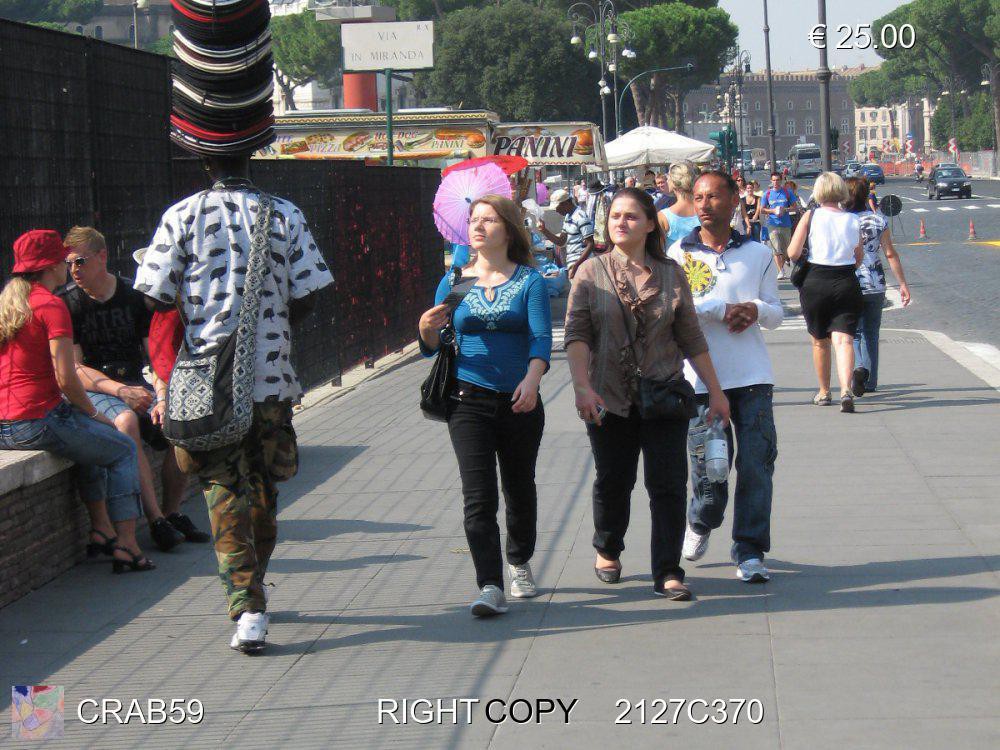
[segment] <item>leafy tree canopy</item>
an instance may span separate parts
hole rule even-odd
[[[328,88],[332,88],[341,72],[343,55],[340,40],[339,26],[317,21],[314,13],[304,12],[297,14],[273,17],[271,21],[272,46],[277,72],[277,79],[289,107],[294,108],[292,97],[294,88],[315,81]]]
[[[86,23],[103,8],[103,0],[0,0],[0,17],[21,21],[34,22],[69,22]]]
[[[628,44],[638,55],[633,59],[620,59],[620,74],[627,80],[640,73],[654,68],[671,67],[691,62],[696,67],[692,73],[674,72],[658,73],[642,77],[632,85],[633,99],[642,123],[663,127],[679,123],[683,99],[686,93],[716,79],[731,57],[739,32],[726,12],[716,7],[701,8],[692,3],[672,2],[624,13],[621,17],[630,27],[635,37]]]
[[[502,119],[516,121],[594,119],[593,107],[599,104],[595,74],[569,43],[571,27],[563,10],[539,6],[516,0],[510,0],[502,4],[454,11],[435,24],[435,69],[415,75],[415,83],[428,104],[483,108],[497,112]]]

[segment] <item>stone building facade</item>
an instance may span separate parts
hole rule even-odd
[[[786,158],[792,146],[799,143],[819,143],[819,85],[814,71],[772,72],[773,83],[776,155],[778,159]],[[746,73],[741,80],[742,107],[735,119],[743,148],[768,148],[768,104],[766,75],[762,73]],[[732,78],[724,74],[720,79],[720,85],[704,86],[687,94],[683,107],[686,130],[692,136],[705,138],[701,133],[708,125],[712,131],[725,124],[718,115],[718,94],[729,89]],[[831,124],[840,131],[841,146],[847,140],[854,140],[855,107],[847,89],[852,70],[835,71],[830,82]]]

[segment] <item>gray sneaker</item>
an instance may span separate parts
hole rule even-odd
[[[477,617],[483,617],[506,613],[508,609],[503,591],[495,585],[486,585],[482,589],[478,597],[470,606],[471,614]]]
[[[683,557],[690,561],[696,561],[703,557],[707,549],[710,536],[710,531],[704,535],[698,534],[688,523],[686,530],[683,543],[682,552]]]
[[[736,572],[736,577],[741,580],[748,583],[763,583],[770,580],[770,573],[764,565],[762,560],[758,558],[752,558],[738,564]]]
[[[510,590],[512,598],[532,598],[537,596],[537,589],[529,563],[521,565],[508,564],[508,568],[511,578],[511,585]]]

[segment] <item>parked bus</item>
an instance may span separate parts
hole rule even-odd
[[[797,144],[790,149],[788,157],[790,174],[794,177],[799,177],[805,175],[819,175],[822,171],[822,161],[820,148],[817,144],[806,143],[804,144]]]

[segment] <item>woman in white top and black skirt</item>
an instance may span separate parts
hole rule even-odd
[[[841,392],[841,412],[854,413],[854,396],[850,388],[854,362],[853,340],[864,305],[861,289],[854,269],[862,262],[860,223],[856,214],[846,212],[840,206],[850,198],[844,179],[834,173],[825,171],[816,181],[812,198],[818,207],[804,215],[796,229],[788,249],[789,258],[796,263],[805,252],[810,268],[799,291],[802,310],[813,345],[813,359],[820,390],[812,402],[818,405],[829,405],[832,401],[830,393],[831,367],[831,340],[836,353]],[[807,237],[809,244],[808,250],[804,250]]]

